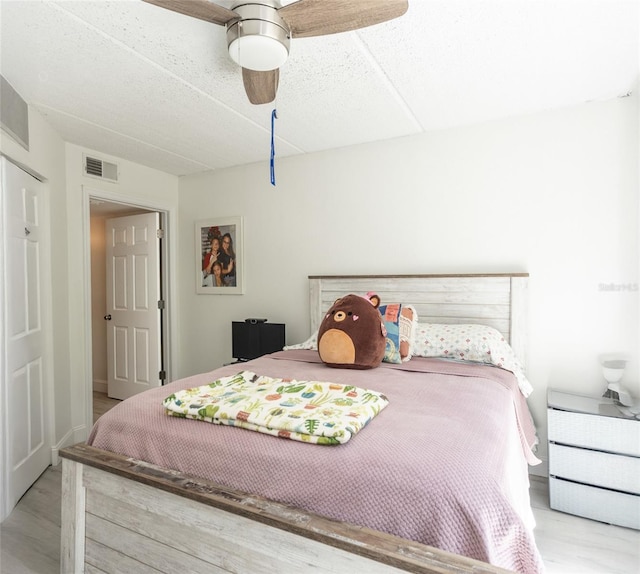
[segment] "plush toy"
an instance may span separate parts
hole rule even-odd
[[[367,297],[351,294],[336,300],[322,321],[318,333],[318,349],[320,357],[324,363],[331,367],[365,369],[377,367],[381,362],[385,352],[386,330],[378,309],[381,300],[377,295],[369,293]]]

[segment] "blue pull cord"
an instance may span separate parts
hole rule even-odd
[[[275,186],[275,168],[274,159],[275,155],[274,132],[274,127],[275,119],[277,119],[277,113],[275,108],[274,108],[271,115],[271,144],[270,167],[270,180],[272,185]]]

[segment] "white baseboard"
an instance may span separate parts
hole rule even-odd
[[[107,380],[93,379],[92,386],[92,390],[98,392],[104,393],[106,394],[108,390]]]
[[[532,475],[541,477],[548,478],[548,460],[544,458],[539,457],[542,463],[534,466],[529,466],[529,474]]]
[[[51,462],[53,466],[57,466],[59,462],[59,451],[64,448],[80,442],[86,441],[87,437],[87,428],[85,424],[71,429],[64,435],[60,441],[51,447]]]
[[[62,438],[60,441],[51,447],[51,460],[53,466],[57,466],[59,462],[59,450],[68,446],[74,444],[73,439],[73,429],[70,429]]]

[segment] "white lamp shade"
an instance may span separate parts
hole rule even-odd
[[[251,35],[245,35],[237,38],[230,43],[228,47],[229,53],[232,59],[239,65],[244,68],[259,71],[267,71],[276,69],[280,67],[286,62],[288,55],[288,49],[279,41],[273,38],[267,36]]]
[[[611,358],[604,358],[602,361],[602,369],[605,380],[610,384],[619,382],[621,380],[624,373],[627,361],[624,359],[613,357]]]
[[[227,43],[230,56],[241,67],[257,71],[270,71],[281,67],[287,59],[289,53],[290,39],[291,34],[287,25],[278,14],[278,10],[274,7],[263,4],[254,4],[248,3],[237,6],[234,10],[241,18],[227,26]]]
[[[603,367],[603,373],[605,380],[609,383],[616,383],[621,380],[624,373],[624,368],[620,369],[621,368],[615,368]]]

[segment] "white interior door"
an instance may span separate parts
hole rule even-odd
[[[161,339],[161,311],[158,303],[160,299],[160,241],[158,237],[159,213],[143,214],[106,220],[106,256],[107,306],[105,318],[107,327],[107,375],[108,397],[124,399],[161,384],[160,372],[162,368]]]
[[[48,409],[45,404],[45,394],[49,375],[45,366],[46,343],[43,322],[46,295],[43,291],[43,266],[50,251],[42,235],[44,192],[42,183],[1,157],[3,217],[3,256],[4,272],[3,323],[4,379],[0,409],[5,440],[3,447],[3,503],[0,507],[0,521],[8,515],[24,492],[31,486],[51,462],[51,455],[48,419]]]

